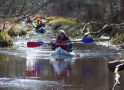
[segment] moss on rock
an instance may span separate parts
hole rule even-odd
[[[64,31],[65,29],[66,34],[72,38],[76,37],[79,33],[80,38],[81,37],[83,37],[82,34],[83,36],[82,31],[82,30],[84,22],[79,22],[75,20],[75,18],[61,17],[57,16],[54,16],[50,17],[46,17],[47,22],[48,20],[48,25],[51,26],[52,30],[55,30],[57,34],[57,30],[63,29]]]
[[[16,24],[13,28],[8,31],[8,33],[11,37],[15,36],[19,36],[17,35],[21,36],[26,35],[26,31],[24,31],[28,28],[24,27],[25,26],[21,24],[23,23],[18,23],[20,24]]]
[[[4,47],[13,46],[13,41],[10,35],[9,36],[6,32],[2,31],[0,33],[0,47]]]
[[[121,34],[113,39],[113,43],[116,44],[120,44],[124,42],[124,33],[121,33]]]

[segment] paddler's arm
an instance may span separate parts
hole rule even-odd
[[[67,39],[66,44],[67,46],[70,53],[72,50],[72,44],[69,39],[68,41]]]
[[[53,42],[51,42],[51,49],[54,50],[55,50],[56,46],[57,45]]]

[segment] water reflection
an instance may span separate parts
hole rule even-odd
[[[82,67],[82,68],[81,72],[83,76],[92,76],[93,74],[93,72],[91,68],[87,67]]]
[[[72,64],[74,64],[75,60],[76,59],[69,57],[71,58],[67,57],[69,58],[60,59],[62,60],[56,59],[51,58],[50,60],[54,74],[55,75],[57,80],[59,83],[63,83],[64,84],[65,83],[65,79],[70,76],[71,68]]]
[[[26,61],[26,67],[27,67],[26,71],[26,75],[29,76],[37,76],[38,74],[42,74],[42,73],[44,69],[44,63],[43,62],[39,62],[39,60],[32,58],[28,59]]]
[[[108,60],[112,60],[119,57],[116,57],[121,54],[122,51],[118,51],[118,55],[115,50],[109,50],[104,47],[101,48],[100,46],[92,45],[87,45],[83,46],[82,44],[79,46],[75,46],[80,48],[73,51],[76,53],[76,60],[73,58],[64,58],[66,59],[60,61],[58,60],[53,59],[49,59],[49,55],[52,51],[50,50],[49,46],[43,46],[35,48],[26,48],[26,51],[21,51],[21,48],[20,51],[24,54],[25,58],[21,58],[15,53],[18,53],[17,51],[15,52],[14,50],[14,56],[6,55],[0,55],[0,78],[0,90],[106,90],[111,86],[114,84],[114,73],[109,71],[107,66]],[[117,90],[121,90],[124,88],[123,85],[124,81],[123,77],[121,77],[121,81],[120,79],[121,85]],[[123,76],[123,72],[119,75]]]

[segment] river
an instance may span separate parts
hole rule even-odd
[[[14,39],[14,45],[13,47],[3,48],[0,49],[0,90],[108,90],[115,83],[114,80],[114,73],[108,70],[108,61],[113,61],[111,60],[119,59],[122,50],[115,49],[108,45],[109,46],[104,46],[97,43],[97,45],[95,42],[91,44],[84,44],[79,42],[75,43],[73,43],[73,50],[76,54],[76,57],[72,58],[66,58],[62,61],[50,59],[49,55],[52,51],[53,52],[50,47],[50,45],[42,45],[39,47],[32,48],[28,48],[26,44],[27,44],[28,41],[39,41],[50,42],[50,39],[52,39],[51,35],[50,37],[51,31],[49,30],[44,34],[39,34],[32,31],[25,37],[18,37]],[[124,83],[123,72],[120,72],[121,79],[120,80],[121,85],[116,88],[116,90],[124,90],[124,86],[123,85]]]

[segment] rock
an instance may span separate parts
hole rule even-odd
[[[1,31],[0,34],[0,47],[6,47],[13,46],[13,41],[10,35],[3,31]]]

